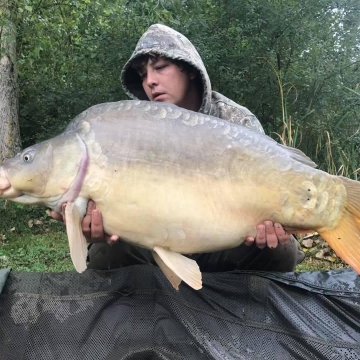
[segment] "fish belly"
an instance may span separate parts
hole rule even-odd
[[[252,185],[242,184],[239,194],[239,183],[198,173],[185,173],[179,170],[166,171],[162,168],[137,166],[133,170],[122,171],[120,175],[99,178],[92,177],[92,184],[89,188],[90,197],[95,201],[103,216],[106,233],[119,235],[123,239],[137,245],[151,249],[155,246],[165,247],[175,252],[184,253],[210,252],[235,247],[242,243],[247,236],[255,236],[257,224],[266,217],[264,209],[255,205],[263,202],[257,196],[261,196]]]

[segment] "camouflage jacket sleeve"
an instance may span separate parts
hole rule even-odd
[[[254,114],[251,113],[247,108],[240,105],[229,99],[223,95],[214,91],[213,90],[212,95],[210,115],[218,117],[240,125],[245,126],[251,129],[264,133],[264,131],[259,121]]]

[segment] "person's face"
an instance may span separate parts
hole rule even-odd
[[[193,76],[180,68],[175,64],[163,57],[160,57],[155,60],[150,58],[142,70],[140,75],[142,79],[142,85],[146,94],[150,101],[168,102],[188,109],[191,104],[190,87]]]

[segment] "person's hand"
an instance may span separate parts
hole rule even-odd
[[[278,244],[282,245],[286,245],[290,240],[290,236],[284,229],[281,224],[277,223],[273,223],[272,221],[265,221],[265,222],[257,226],[257,234],[255,238],[251,237],[246,237],[245,244],[248,246],[252,245],[255,241],[256,246],[261,249],[265,248],[267,246],[270,248],[277,248]]]
[[[83,234],[88,242],[102,242],[106,241],[110,244],[117,242],[120,238],[116,235],[111,235],[105,234],[103,226],[102,216],[100,210],[96,209],[96,204],[91,199],[88,203],[86,214],[82,222],[82,228]],[[66,203],[62,205],[62,209],[61,213],[53,211],[51,212],[51,216],[56,220],[62,221],[66,223],[65,215],[65,211]]]
[[[102,215],[100,210],[96,209],[96,205],[94,201],[90,200],[88,203],[87,210],[86,214],[82,222],[82,227],[83,233],[88,242],[101,242],[105,241],[110,244],[117,242],[120,238],[116,235],[111,235],[105,234],[103,226]]]
[[[64,207],[65,203],[62,207],[62,213],[57,212],[53,210],[51,211],[50,216],[54,219],[59,221],[64,222],[63,214],[64,212],[65,207],[64,209]]]

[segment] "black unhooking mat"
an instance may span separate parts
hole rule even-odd
[[[29,273],[11,272],[0,296],[0,360],[53,360],[187,359],[245,359],[312,359],[360,359],[360,278],[351,270],[341,270],[325,272],[291,273],[235,272],[203,275],[204,288],[198,292],[185,285],[180,285],[180,291],[173,290],[158,268],[150,265],[139,265],[112,271],[101,271],[87,270],[82,275],[73,272],[57,273]]]

